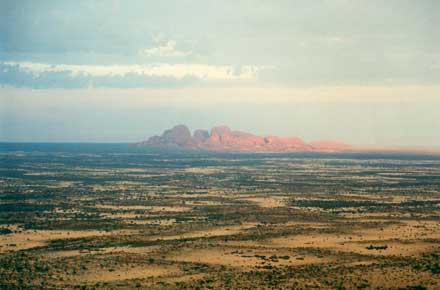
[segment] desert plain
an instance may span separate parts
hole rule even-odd
[[[440,156],[424,154],[370,153],[258,153],[172,152],[139,148],[129,145],[22,145],[6,144],[0,151],[0,289],[440,289]]]

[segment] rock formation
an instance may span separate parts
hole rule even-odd
[[[167,148],[198,149],[221,151],[252,152],[292,152],[313,151],[334,152],[351,150],[353,146],[336,141],[318,141],[307,143],[296,137],[287,137],[267,136],[263,137],[240,131],[232,131],[228,126],[221,126],[215,127],[210,130],[196,130],[192,136],[190,130],[184,125],[177,125],[171,129],[167,130],[160,136],[153,136],[140,144],[154,147]]]

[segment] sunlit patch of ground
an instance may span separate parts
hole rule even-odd
[[[428,221],[424,222],[408,221],[401,224],[393,225],[382,228],[367,229],[355,231],[349,234],[337,233],[329,233],[301,235],[296,235],[271,239],[266,245],[274,247],[303,248],[326,248],[346,252],[352,252],[369,255],[411,255],[438,248],[438,245],[420,241],[429,236],[431,238],[440,238],[440,223]],[[373,246],[370,250],[367,248]]]
[[[188,173],[203,174],[209,174],[222,173],[224,170],[224,168],[210,167],[192,167],[190,168],[186,168],[185,167],[184,172]]]
[[[101,213],[100,216],[104,218],[113,219],[124,219],[128,221],[134,219],[138,218],[147,217],[147,216],[131,212],[112,212],[108,213]]]
[[[413,243],[404,243],[397,241],[388,241],[384,240],[382,241],[369,242],[359,243],[346,243],[335,248],[341,251],[353,252],[365,255],[390,256],[407,256],[416,255],[424,252],[428,252],[436,249],[440,250],[440,246],[432,243],[426,243],[418,241]],[[382,248],[386,246],[386,249]]]
[[[75,185],[75,182],[65,181],[60,181],[62,182],[58,182],[52,185],[49,185],[46,187],[51,188],[67,188]]]
[[[259,206],[265,208],[272,208],[281,207],[285,206],[289,198],[285,197],[273,196],[269,196],[267,197],[256,197],[240,198],[239,200],[249,201],[250,202],[255,203]]]
[[[206,274],[202,273],[197,273],[199,274],[182,275],[184,276],[170,277],[164,279],[164,280],[169,283],[186,282],[197,280],[199,280],[207,276]]]
[[[202,200],[185,200],[185,205],[198,206],[217,206],[224,205],[223,203],[218,201]]]
[[[400,218],[398,219],[407,218],[411,218],[411,214],[409,213],[391,212],[393,211],[387,212],[377,212],[373,213],[369,212],[358,212],[355,211],[351,212],[339,212],[338,215],[345,218],[350,219],[355,219],[355,222],[364,221],[368,219],[372,220],[381,221],[387,221],[387,218]]]
[[[399,224],[388,226],[381,228],[375,228],[363,230],[356,235],[359,240],[381,240],[385,239],[387,240],[392,239],[405,240],[422,239],[428,237],[434,239],[440,238],[440,223],[437,221],[426,221],[406,220],[402,220]]]
[[[321,222],[303,221],[290,221],[286,223],[283,225],[288,226],[299,226],[305,228],[312,228],[316,229],[321,228],[328,228],[333,225],[327,223]]]
[[[28,176],[57,176],[60,175],[55,172],[43,171],[39,171],[41,172],[28,172],[23,175]]]
[[[147,225],[169,226],[176,223],[176,219],[172,218],[170,219],[127,219],[122,221],[127,224]]]
[[[52,212],[54,213],[61,214],[67,214],[80,213],[81,211],[77,209],[72,208],[66,209],[58,208],[54,208]]]
[[[114,205],[110,205],[101,204],[94,206],[97,208],[113,210],[130,211],[135,211],[135,210],[139,211],[160,212],[182,212],[189,211],[193,208],[189,207],[177,206],[144,206],[138,205],[128,206],[120,205],[122,206]]]
[[[141,266],[131,266],[117,267],[110,269],[94,269],[85,273],[72,278],[73,281],[80,282],[103,282],[124,280],[145,278],[150,277],[161,277],[178,276],[182,274],[180,270],[177,266],[159,265],[143,265]]]
[[[287,251],[282,251],[275,249],[256,249],[236,248],[214,247],[213,248],[203,249],[180,249],[177,253],[169,255],[167,259],[174,261],[184,262],[201,263],[229,266],[231,267],[250,268],[260,267],[295,266],[329,262],[329,258],[322,258],[311,255],[294,255]]]
[[[79,238],[101,236],[122,235],[126,235],[138,232],[136,231],[123,230],[111,231],[81,230],[82,231],[52,230],[27,230],[17,233],[13,233],[6,235],[0,235],[0,252],[14,251],[32,248],[46,245],[50,240]]]
[[[205,230],[187,232],[179,235],[172,235],[152,237],[151,239],[172,240],[186,239],[195,238],[202,238],[220,236],[224,236],[235,235],[240,233],[248,229],[255,227],[258,224],[254,223],[247,223],[247,224],[227,226],[218,227]]]
[[[113,247],[103,248],[87,251],[89,250],[71,250],[59,251],[49,252],[48,255],[52,257],[68,257],[84,255],[96,254],[100,254],[111,253],[111,254],[118,253],[141,254],[148,254],[157,250],[161,248],[158,246],[133,247],[126,246],[122,246],[120,247]]]
[[[55,258],[62,257],[60,258],[69,257],[78,256],[82,254],[88,254],[91,252],[89,251],[82,252],[79,250],[62,250],[64,251],[59,251],[49,252],[46,254],[48,257]]]

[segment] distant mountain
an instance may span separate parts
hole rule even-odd
[[[185,125],[177,125],[171,129],[165,130],[161,136],[154,136],[140,143],[141,145],[164,148],[201,149],[207,150],[222,151],[247,152],[301,152],[305,151],[332,152],[346,151],[354,148],[350,145],[335,141],[316,141],[308,143],[296,137],[287,137],[267,136],[263,137],[240,131],[232,131],[228,126],[221,126],[215,127],[210,130],[196,130],[193,135]]]

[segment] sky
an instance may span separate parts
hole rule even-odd
[[[110,0],[104,1],[18,1],[0,0],[0,141],[17,142],[137,142],[177,124],[186,124],[192,129],[223,125],[261,135],[297,136],[307,140],[334,139],[357,145],[380,146],[417,146],[440,147],[440,16],[440,2],[435,0],[367,0],[265,1],[261,0],[127,1]]]

